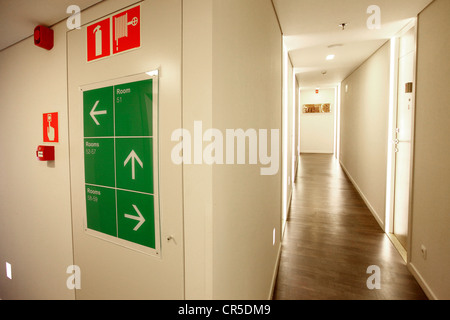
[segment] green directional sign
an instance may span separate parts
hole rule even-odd
[[[158,213],[156,211],[157,195],[157,174],[155,149],[157,126],[153,120],[157,111],[154,95],[155,86],[154,79],[146,79],[83,91],[84,147],[86,208],[86,228],[109,236],[108,241],[111,237],[157,250],[157,237],[159,233]]]
[[[87,227],[90,229],[113,236],[117,233],[116,223],[115,204],[116,203],[115,190],[108,188],[86,185],[86,206],[89,213],[87,216]]]
[[[151,81],[150,80],[119,85],[114,87],[115,93],[115,97],[116,119],[115,124],[116,136],[152,136],[152,118],[153,114],[152,109],[153,99]]]
[[[114,139],[102,139],[98,138],[94,139],[90,138],[85,138],[84,142],[85,166],[85,182],[91,184],[106,186],[111,187],[115,187],[115,180],[114,147]]]
[[[155,248],[154,217],[154,197],[151,195],[118,190],[117,195],[118,228],[118,237],[123,239],[149,247]]]
[[[153,194],[153,184],[148,182],[153,180],[153,138],[122,138],[120,139],[116,139],[116,172],[117,186],[122,189],[133,190]]]
[[[114,114],[113,110],[114,104],[113,87],[107,87],[83,92],[83,101],[84,109],[83,107],[84,129],[84,137],[110,137],[114,135]]]

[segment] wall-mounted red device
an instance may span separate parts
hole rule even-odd
[[[54,44],[54,31],[51,29],[41,25],[38,25],[34,30],[34,41],[35,45],[45,49],[50,50],[53,48]]]
[[[39,161],[51,161],[55,160],[55,150],[54,146],[38,146],[36,153],[36,155]]]

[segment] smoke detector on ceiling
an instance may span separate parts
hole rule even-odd
[[[342,23],[338,25],[340,26],[338,27],[341,27],[343,31],[344,31],[346,27],[348,24],[346,23]]]

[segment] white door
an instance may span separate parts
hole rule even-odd
[[[182,169],[171,161],[171,133],[181,126],[181,0],[150,0],[138,3],[139,10],[129,11],[129,15],[120,14],[136,6],[120,8],[117,1],[104,2],[82,14],[89,22],[80,29],[68,32],[68,77],[71,179],[74,261],[81,271],[81,289],[76,290],[76,299],[184,299],[184,257],[182,195]],[[98,27],[94,39],[93,61],[87,62],[88,26],[106,19],[111,20]],[[140,28],[140,46],[128,51],[116,53],[122,44],[137,31],[132,28]],[[108,38],[112,46],[99,48],[99,42]],[[151,70],[159,70],[158,74],[146,75]],[[120,34],[110,31],[120,27]]]
[[[408,224],[409,200],[410,189],[411,151],[412,123],[414,80],[415,39],[415,28],[412,28],[404,35],[400,39],[399,57],[398,96],[396,123],[396,134],[394,139],[395,153],[395,171],[393,229],[395,235],[405,249],[407,248]]]

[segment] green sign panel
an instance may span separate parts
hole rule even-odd
[[[147,79],[133,82],[87,90],[83,91],[84,147],[86,207],[86,217],[87,229],[153,249],[157,249],[157,238],[159,234],[156,207],[157,202],[156,191],[157,181],[155,137],[156,127],[153,120],[156,110],[154,98],[154,79]]]

